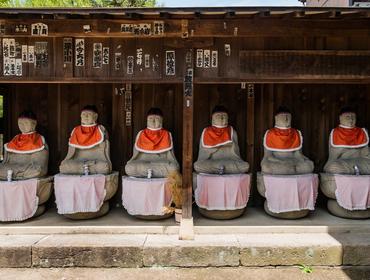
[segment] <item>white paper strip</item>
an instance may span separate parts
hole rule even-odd
[[[28,46],[28,63],[34,63],[35,61],[35,59],[34,46]]]
[[[175,51],[166,51],[166,75],[170,76],[174,76],[175,74],[176,65],[175,56]]]
[[[109,63],[109,47],[104,47],[103,50],[103,63],[104,65],[108,65]]]
[[[211,67],[213,68],[217,68],[218,66],[218,52],[219,51],[215,50],[213,52],[212,50],[211,59]]]
[[[22,76],[22,59],[15,59],[15,75],[18,76]]]
[[[204,68],[209,68],[211,67],[210,63],[211,65],[211,55],[210,50],[204,50]]]
[[[28,61],[28,46],[26,45],[22,45],[21,61],[24,63],[27,63]]]
[[[78,66],[84,66],[85,64],[85,44],[84,39],[76,39],[75,42],[75,65]]]
[[[203,49],[197,49],[196,52],[196,67],[200,68],[203,67]]]

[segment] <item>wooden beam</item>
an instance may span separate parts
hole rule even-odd
[[[238,28],[238,37],[249,37],[280,36],[285,37],[300,36],[369,36],[369,18],[355,17],[356,14],[349,14],[339,15],[339,11],[334,11],[317,14],[309,14],[309,11],[305,12],[301,11],[280,13],[276,12],[262,11],[251,18],[243,18],[233,17],[234,12],[224,13],[228,17],[218,18],[204,18],[203,14],[199,12],[193,19],[189,19],[188,30],[194,30],[194,36],[199,37],[234,37],[234,28],[224,29],[224,22],[229,26]],[[48,33],[48,37],[90,37],[94,38],[98,37],[119,38],[157,38],[168,37],[181,38],[183,34],[181,29],[182,23],[181,18],[171,18],[171,13],[161,13],[162,17],[158,17],[157,20],[165,22],[165,29],[164,34],[158,35],[138,35],[131,33],[121,32],[121,24],[129,24],[152,23],[157,19],[135,18],[135,14],[129,14],[133,17],[127,17],[121,20],[113,19],[97,19],[91,16],[87,15],[85,19],[80,18],[76,19],[55,19],[45,18],[41,21],[48,25],[49,29]],[[7,26],[4,36],[21,37],[30,37],[30,31],[26,33],[16,33],[13,27],[18,24],[24,24],[31,25],[35,20],[25,18],[9,19],[2,18],[1,22]],[[83,25],[91,25],[92,31],[84,34]],[[357,15],[365,15],[365,12],[358,12]]]
[[[286,50],[244,51],[240,51],[240,77],[245,79],[264,78],[274,78],[317,79],[322,79],[331,77],[333,79],[350,78],[348,79],[370,77],[370,51],[312,50]]]
[[[239,27],[238,37],[264,37],[268,36],[277,37],[277,36],[286,37],[299,36],[297,37],[308,36],[368,36],[369,30],[369,20],[361,18],[356,19],[336,18],[336,20],[326,18],[318,20],[314,19],[310,19],[305,16],[301,18],[297,17],[286,18],[282,19],[278,18],[274,18],[265,14],[269,11],[261,12],[252,18],[238,19],[240,18],[219,20],[220,19],[199,19],[189,20],[189,30],[194,30],[194,34],[198,37],[234,37],[233,30],[229,29],[224,30],[224,21],[229,26]]]

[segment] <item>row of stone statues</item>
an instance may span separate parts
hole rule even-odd
[[[81,112],[81,125],[74,128],[69,139],[69,144],[67,156],[60,164],[60,173],[73,175],[94,174],[103,174],[107,175],[112,173],[112,166],[110,158],[110,148],[108,134],[105,128],[97,123],[98,113],[95,106],[87,105]],[[163,114],[159,108],[151,108],[147,114],[147,127],[139,132],[135,141],[132,158],[126,164],[125,171],[128,176],[144,178],[164,178],[174,171],[179,171],[179,165],[174,155],[172,138],[171,133],[163,128]],[[229,125],[227,108],[217,105],[212,112],[212,125],[203,130],[200,141],[198,158],[194,165],[195,172],[199,174],[243,174],[248,172],[249,164],[241,159],[239,150],[237,134],[233,127]],[[287,175],[308,174],[313,172],[314,166],[313,162],[302,154],[303,137],[300,131],[291,127],[292,116],[288,108],[280,107],[275,116],[275,126],[266,132],[263,143],[264,149],[264,156],[261,163],[262,174],[281,175]],[[43,137],[36,132],[36,118],[32,112],[26,111],[18,117],[18,124],[21,132],[5,145],[4,159],[0,166],[0,180],[10,179],[21,180],[32,178],[41,178],[47,175],[48,157],[48,147]],[[370,156],[368,144],[368,135],[365,129],[356,127],[356,113],[350,108],[344,108],[341,112],[339,118],[339,126],[331,131],[329,143],[329,158],[324,167],[325,174],[343,174],[366,175],[370,174]],[[258,189],[263,196],[265,191],[263,184]]]

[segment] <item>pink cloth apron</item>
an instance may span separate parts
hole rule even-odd
[[[106,194],[105,185],[105,176],[100,174],[96,175],[85,175],[81,176],[77,175],[72,175],[56,174],[54,181],[54,185],[58,214],[70,214],[82,212],[98,212],[102,205]]]
[[[165,215],[167,208],[172,204],[172,195],[171,190],[168,184],[166,184],[167,178],[151,178],[153,179],[128,177],[124,176],[122,179],[122,204],[130,215],[141,215],[145,216],[150,215]]]
[[[335,181],[337,187],[335,192],[337,201],[340,206],[348,210],[365,210],[370,208],[370,176],[364,175],[357,176],[353,175],[334,175]]]
[[[36,179],[30,179],[28,180],[22,180],[9,182],[5,181],[0,181],[0,221],[4,222],[17,221],[22,221],[32,217],[36,213],[38,206],[37,188],[38,180]]]
[[[233,210],[245,208],[249,199],[250,189],[250,174],[230,174],[226,175],[206,174],[200,173],[202,174],[197,174],[197,187],[195,190],[195,200],[197,205],[208,210]]]
[[[290,175],[268,175],[264,174],[263,178],[266,190],[265,194],[268,208],[272,213],[279,213],[304,210],[315,210],[315,204],[318,192],[318,174]]]

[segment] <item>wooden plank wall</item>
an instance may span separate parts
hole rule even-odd
[[[316,172],[320,172],[328,157],[328,142],[331,129],[338,125],[338,116],[341,108],[348,105],[354,107],[358,113],[358,126],[370,129],[370,114],[368,108],[370,101],[370,89],[369,85],[340,85],[342,84],[330,85],[323,84],[315,85],[292,85],[277,84],[273,85],[263,85],[260,92],[256,94],[255,120],[255,160],[259,170],[259,163],[263,155],[263,149],[262,144],[264,132],[273,125],[274,117],[274,113],[280,105],[286,106],[291,110],[293,118],[292,122],[292,126],[301,130],[304,138],[303,147],[304,154],[314,161]]]
[[[50,147],[50,171],[54,173],[58,172],[58,166],[67,153],[69,135],[74,126],[78,125],[80,120],[80,111],[86,104],[93,104],[97,106],[99,113],[99,122],[105,126],[110,134],[111,148],[111,155],[114,169],[119,170],[132,155],[132,144],[137,133],[146,126],[145,116],[150,107],[155,106],[160,107],[164,114],[164,127],[173,132],[173,136],[176,155],[180,162],[182,151],[181,147],[182,143],[182,86],[174,84],[162,85],[133,85],[133,104],[132,133],[123,133],[129,130],[125,125],[123,110],[123,96],[115,95],[114,84],[30,84],[26,85],[20,84],[9,86],[11,102],[11,126],[6,136],[7,141],[14,135],[19,133],[17,125],[17,117],[22,110],[27,109],[33,110],[37,114],[38,122],[38,131],[44,135]]]
[[[370,36],[343,35],[326,37],[313,35],[297,37],[287,35],[283,37],[274,36],[264,37],[258,36],[226,38],[195,38],[189,43],[195,50],[199,48],[205,50],[218,51],[218,68],[195,67],[195,82],[212,82],[216,83],[231,82],[240,82],[246,80],[261,82],[265,79],[311,80],[328,79],[369,79],[370,68],[366,63],[370,58]],[[50,38],[16,37],[16,42],[20,46],[24,44],[32,46],[37,42],[48,42],[48,66],[37,68],[32,63],[23,63],[23,76],[4,76],[0,72],[0,82],[27,81],[55,81],[64,83],[69,82],[87,81],[114,82],[120,81],[131,82],[146,82],[177,83],[182,81],[185,59],[184,42],[171,38],[91,38],[85,38],[85,65],[81,67],[73,63],[63,63],[63,38]],[[93,68],[93,43],[102,43],[102,47],[109,47],[109,65],[104,65],[100,68]],[[165,75],[165,55],[168,50],[175,50],[176,62],[176,68],[175,75]],[[142,49],[142,55],[150,54],[150,64],[148,68],[137,64],[137,49]],[[127,61],[128,55],[134,57],[134,65],[133,74],[127,74]],[[114,61],[115,53],[122,53],[120,67],[116,71]],[[259,56],[267,51],[279,51],[283,51],[275,55],[270,52],[271,62]],[[225,45],[230,45],[231,54],[226,56]],[[264,65],[255,65],[248,63],[253,57],[253,61],[264,63]],[[299,51],[294,60],[288,51]],[[340,50],[348,52],[339,56],[334,52]],[[359,68],[359,60],[364,64]],[[258,69],[266,72],[265,74],[258,72]],[[329,56],[326,51],[333,51]],[[321,51],[316,54],[311,51]],[[19,50],[16,58],[20,57]],[[194,50],[194,60],[196,55]]]
[[[122,171],[123,166],[132,154],[132,147],[135,135],[146,125],[145,115],[150,106],[158,106],[162,108],[165,117],[164,126],[173,133],[176,157],[181,164],[182,158],[182,84],[148,85],[133,85],[133,119],[131,128],[125,127],[122,96],[115,95],[113,84],[52,85],[44,84],[34,84],[30,85],[11,85],[11,127],[6,139],[18,133],[17,124],[17,115],[24,109],[31,109],[36,112],[39,122],[39,131],[45,136],[50,148],[50,173],[56,173],[60,162],[66,154],[69,134],[73,127],[79,123],[79,111],[85,104],[94,104],[98,107],[100,115],[100,122],[109,130],[111,142],[111,153],[114,169]],[[254,126],[254,171],[260,170],[260,162],[263,156],[263,150],[262,141],[265,131],[273,125],[273,114],[280,105],[286,105],[293,113],[293,126],[298,128],[302,131],[304,139],[303,150],[306,156],[314,160],[317,173],[321,170],[328,157],[328,141],[330,130],[337,125],[340,108],[349,104],[358,110],[358,125],[370,129],[370,111],[367,107],[370,103],[370,85],[316,84],[265,84],[255,85]],[[203,128],[210,124],[210,114],[214,105],[221,104],[227,107],[230,113],[230,124],[237,130],[242,158],[247,160],[247,122],[248,118],[247,103],[247,93],[238,85],[208,85],[196,85],[194,95],[194,161],[197,159],[199,140]]]
[[[367,108],[370,103],[370,86],[366,84],[341,84],[340,80],[333,80],[331,84],[313,84],[309,81],[299,84],[276,83],[255,85],[254,105],[249,102],[246,90],[241,89],[240,83],[225,85],[221,82],[235,77],[239,56],[239,50],[300,50],[304,49],[319,50],[370,50],[370,37],[349,36],[345,37],[264,37],[257,36],[245,38],[216,38],[204,48],[212,49],[215,45],[219,51],[219,70],[200,71],[196,68],[195,75],[200,83],[203,78],[219,78],[211,84],[195,84],[194,93],[194,122],[193,159],[197,159],[199,140],[202,129],[210,123],[210,112],[216,104],[224,104],[230,110],[230,123],[237,130],[242,158],[246,159],[251,157],[247,153],[247,132],[252,130],[247,124],[253,112],[247,110],[247,106],[253,106],[254,115],[253,130],[254,150],[253,161],[254,171],[260,170],[260,162],[263,155],[262,140],[265,130],[273,125],[273,112],[282,104],[288,106],[293,113],[293,125],[302,130],[304,138],[304,153],[315,161],[316,171],[321,170],[327,158],[327,146],[330,129],[337,124],[338,113],[341,107],[348,104],[357,107],[359,113],[358,124],[370,129],[370,112]],[[93,83],[83,84],[43,84],[39,83],[27,84],[3,84],[9,93],[9,118],[5,141],[17,133],[17,115],[24,109],[31,109],[36,112],[39,120],[39,130],[46,138],[50,147],[50,172],[56,174],[60,162],[66,154],[69,134],[73,127],[79,123],[79,111],[85,104],[96,104],[100,113],[100,122],[106,126],[111,136],[113,167],[120,171],[132,153],[133,140],[137,132],[145,126],[145,113],[152,106],[161,107],[165,115],[165,126],[173,133],[176,157],[181,164],[182,157],[182,83],[160,83],[156,84],[132,84],[132,127],[126,127],[124,112],[124,96],[117,94],[115,89],[125,85],[112,83],[100,84]],[[225,43],[231,43],[231,57],[227,59],[221,51]],[[177,77],[181,77],[181,55],[176,56],[180,59],[177,63],[179,70]],[[169,43],[164,40],[158,39],[161,47]],[[114,45],[114,40],[124,40],[116,38],[109,41]],[[132,45],[132,56],[136,47]],[[101,75],[95,72],[94,76]]]

